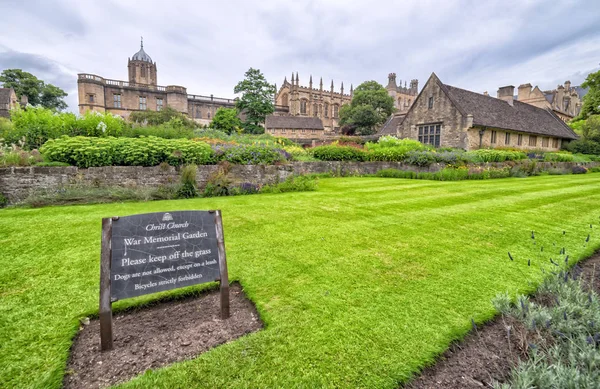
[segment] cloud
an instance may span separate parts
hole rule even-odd
[[[0,6],[4,27],[0,33],[0,57],[10,52],[10,63],[17,63],[28,71],[38,71],[66,90],[76,90],[75,73],[80,72],[92,73],[114,79],[125,79],[127,75],[127,59],[139,49],[139,36],[144,35],[145,49],[157,63],[159,85],[186,85],[188,93],[232,97],[234,87],[249,67],[260,68],[269,81],[280,85],[284,78],[297,70],[302,84],[307,84],[310,74],[316,87],[321,76],[327,90],[333,78],[337,91],[343,80],[346,92],[350,85],[373,79],[385,85],[388,73],[396,72],[399,80],[419,79],[421,87],[433,70],[448,84],[478,91],[488,90],[493,94],[499,85],[531,83],[547,89],[569,78],[575,84],[580,83],[590,71],[598,67],[600,47],[600,3],[592,0],[574,1],[553,0],[551,8],[544,0],[438,1],[407,0],[402,2],[370,0],[348,2],[340,0],[319,1],[259,0],[212,2],[195,2],[182,0],[108,1],[99,2],[68,0],[26,2],[6,0]],[[1,57],[0,68],[8,66],[9,60]],[[71,109],[76,111],[76,102],[69,98]]]

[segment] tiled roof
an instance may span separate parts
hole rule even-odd
[[[507,101],[466,90],[447,85],[441,84],[450,98],[461,112],[466,115],[472,114],[474,125],[483,126],[528,133],[571,139],[577,139],[577,134],[559,118],[552,111],[514,100],[512,107]]]
[[[405,114],[399,115],[392,114],[377,133],[377,135],[394,135],[394,137],[397,133],[397,128],[398,126],[402,121],[406,115]]]
[[[286,116],[270,115],[266,117],[265,126],[268,129],[316,129],[323,130],[324,128],[321,119],[315,117],[293,116]]]

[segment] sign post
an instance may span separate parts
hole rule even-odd
[[[215,281],[220,281],[220,297],[221,319],[229,318],[229,286],[221,212],[217,211],[180,211],[168,213],[153,213],[121,217],[103,218],[102,223],[102,236],[100,284],[100,323],[101,351],[111,350],[113,346],[112,319],[112,303],[119,300],[197,284]]]

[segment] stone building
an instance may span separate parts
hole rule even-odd
[[[132,112],[149,110],[159,111],[165,107],[170,107],[186,115],[202,124],[208,124],[219,107],[231,108],[235,107],[235,100],[211,96],[188,94],[186,87],[174,85],[162,86],[158,85],[157,70],[157,65],[144,50],[142,41],[140,50],[128,60],[128,81],[106,79],[92,74],[78,74],[78,87],[79,113],[83,114],[88,111],[109,112],[127,118]]]
[[[17,97],[13,88],[0,88],[0,117],[10,118],[10,110],[14,108],[18,105],[18,101]]]
[[[497,98],[446,85],[433,73],[407,113],[396,129],[396,135],[401,138],[410,138],[439,147],[454,147],[468,150],[491,147],[508,147],[522,149],[559,150],[565,142],[577,139],[577,135],[550,109],[537,107],[514,99],[514,87],[508,86],[499,89]]]
[[[411,80],[409,85],[407,88],[407,82],[404,80],[404,86],[402,86],[402,79],[399,85],[396,84],[396,73],[390,73],[388,76],[388,85],[385,87],[389,94],[394,100],[394,105],[397,114],[405,114],[409,109],[418,94],[418,80],[416,79]]]
[[[310,76],[308,87],[299,85],[299,80],[298,73],[292,74],[291,84],[285,77],[283,84],[279,89],[276,95],[275,102],[276,106],[289,107],[286,113],[280,113],[284,115],[315,117],[321,119],[324,130],[324,134],[340,134],[339,116],[339,112],[342,105],[350,103],[353,95],[353,87],[351,85],[349,94],[344,94],[344,86],[342,81],[339,93],[334,91],[334,84],[332,79],[329,91],[324,90],[322,77],[317,88],[313,88],[312,76]]]
[[[565,81],[564,86],[560,85],[554,90],[541,91],[537,85],[533,88],[530,83],[520,85],[518,88],[517,100],[526,103],[542,108],[547,108],[551,109],[563,120],[567,122],[579,114],[581,109],[583,96],[587,93],[587,90],[579,86],[571,86],[571,81]]]
[[[265,132],[270,135],[284,137],[292,139],[322,139],[324,136],[324,127],[320,118],[314,117],[292,116],[288,115],[284,116],[278,115],[270,115],[266,117],[265,126]]]

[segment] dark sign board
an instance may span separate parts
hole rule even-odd
[[[127,298],[212,281],[219,279],[219,263],[215,216],[207,211],[179,211],[181,212],[155,213],[127,216],[113,221],[112,230],[111,281],[111,296],[113,300]]]
[[[101,341],[103,350],[112,349],[112,312],[111,303],[118,300],[213,281],[221,281],[221,309],[223,318],[229,317],[228,281],[221,216],[220,211],[177,211],[144,214],[103,219],[100,304]]]

